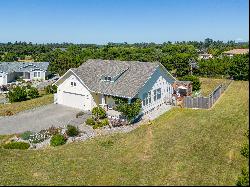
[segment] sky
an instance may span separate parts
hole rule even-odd
[[[0,42],[8,42],[23,41],[35,43],[60,43],[64,42],[81,43],[104,44],[111,42],[119,43],[124,42],[130,43],[145,42],[150,42],[161,43],[169,41],[173,42],[178,41],[202,41],[206,38],[225,41],[231,40],[240,41],[249,41],[249,0],[0,0]]]

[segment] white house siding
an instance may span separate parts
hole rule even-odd
[[[45,80],[46,73],[44,71],[33,71],[31,72],[30,73],[30,79],[33,80],[37,79],[41,80]],[[35,77],[34,74],[36,72],[38,76],[38,72],[40,72],[40,77]]]
[[[60,104],[76,108],[83,110],[90,110],[96,105],[94,101],[93,97],[89,90],[85,87],[75,75],[71,75],[61,84],[58,86],[57,97],[57,103]],[[71,83],[76,84],[72,86]]]
[[[0,73],[0,86],[8,84],[7,83],[7,75],[4,73]]]
[[[147,113],[147,112],[152,110],[159,106],[168,100],[171,100],[173,92],[173,88],[172,86],[173,80],[165,74],[165,72],[160,68],[158,68],[151,77],[146,83],[140,91],[137,96],[138,97],[142,100],[142,113]],[[150,99],[148,99],[148,103],[149,104],[143,105],[143,95],[150,92],[151,99],[151,102],[149,102]],[[161,98],[159,99],[154,100],[154,90],[160,89],[158,88],[161,88]]]

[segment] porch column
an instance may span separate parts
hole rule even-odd
[[[103,107],[106,103],[105,102],[105,97],[102,93],[101,98],[101,104]]]

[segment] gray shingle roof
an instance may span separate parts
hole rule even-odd
[[[136,95],[139,90],[155,71],[159,65],[158,63],[149,62],[127,61],[107,60],[103,60],[100,59],[96,60],[89,60],[77,68],[73,68],[71,69],[84,83],[91,91],[108,95],[112,95],[122,97],[132,98]],[[111,75],[109,76],[119,75],[119,78],[113,82],[109,82],[101,80],[102,75]]]
[[[10,73],[13,72],[30,72],[36,70],[40,70],[47,71],[49,64],[49,62],[0,62],[0,72]]]

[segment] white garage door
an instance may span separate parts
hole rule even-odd
[[[77,94],[67,92],[63,92],[62,95],[62,99],[60,104],[62,104],[70,107],[77,108],[83,110],[89,110],[90,108],[90,100],[88,96]]]

